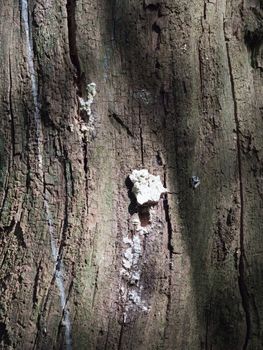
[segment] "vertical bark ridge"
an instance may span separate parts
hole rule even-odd
[[[234,115],[236,128],[236,134],[237,156],[238,168],[239,184],[240,206],[240,229],[239,233],[240,243],[240,256],[238,268],[239,272],[238,281],[242,303],[245,315],[246,323],[246,333],[244,341],[243,350],[247,350],[248,342],[250,337],[251,331],[251,321],[249,301],[249,297],[247,288],[245,280],[245,260],[244,231],[244,191],[243,186],[242,163],[241,149],[240,132],[240,122],[238,116],[238,112],[236,94],[235,90],[234,79],[231,60],[230,54],[229,43],[227,42],[227,38],[225,38],[226,44],[226,48],[228,63],[230,79],[232,95],[234,111]]]

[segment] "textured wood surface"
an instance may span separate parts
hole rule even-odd
[[[263,304],[263,224],[262,213],[263,201],[262,44],[263,40],[262,1],[222,0],[143,0],[29,0],[29,14],[33,40],[34,64],[38,86],[42,131],[43,178],[39,171],[31,80],[27,65],[26,39],[19,1],[0,0],[0,113],[0,220],[0,349],[69,349],[65,342],[65,312],[61,308],[61,297],[56,282],[45,203],[46,197],[52,215],[60,262],[62,261],[67,310],[71,324],[72,349],[101,349],[263,350],[262,318]],[[154,208],[147,235],[140,235],[142,252],[138,264],[141,273],[138,285],[132,285],[124,278],[122,270],[123,259],[127,246],[122,239],[135,236],[132,215],[135,209],[130,199],[128,177],[132,170],[145,168],[159,176],[169,191]],[[89,117],[79,110],[79,97],[87,98],[85,87],[92,82],[96,83],[97,91],[92,108],[93,126]],[[189,185],[189,179],[196,174],[202,182],[194,191]],[[130,292],[139,294],[143,307],[129,298]]]

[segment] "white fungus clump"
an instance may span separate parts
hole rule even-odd
[[[140,291],[139,292],[136,290],[130,290],[128,294],[128,298],[130,302],[138,307],[144,311],[148,311],[148,309],[144,302],[141,298]]]
[[[86,89],[88,93],[88,97],[93,96],[91,97],[95,97],[96,93],[96,84],[94,83],[90,83],[89,85],[88,83]]]
[[[191,178],[191,182],[192,188],[196,189],[200,184],[200,178],[197,176],[192,176]]]
[[[132,193],[133,192],[136,198],[139,205],[143,205],[157,203],[159,201],[161,194],[166,193],[167,189],[163,187],[162,183],[159,176],[150,175],[147,169],[143,169],[141,170],[133,170],[132,174],[128,176],[133,183]]]
[[[85,111],[89,117],[92,113],[91,110],[91,106],[96,95],[96,84],[94,83],[89,83],[86,88],[87,94],[87,100],[85,100],[81,97],[79,97],[80,109],[81,111]]]

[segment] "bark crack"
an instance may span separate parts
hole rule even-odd
[[[203,16],[204,20],[206,20],[207,16],[207,4],[206,0],[204,1]]]
[[[92,298],[92,308],[94,308],[96,293],[97,295],[98,285],[98,279],[99,269],[98,267],[96,273],[95,277],[94,286]]]
[[[140,143],[141,159],[141,163],[143,167],[144,165],[144,145],[143,134],[142,125],[141,112],[141,108],[139,104],[139,122],[140,138]]]
[[[125,324],[124,319],[124,314],[122,319],[121,326],[119,337],[118,346],[118,348],[116,349],[121,350],[122,344],[122,340],[124,332],[124,322]]]
[[[109,117],[114,119],[122,128],[124,128],[129,136],[134,137],[133,133],[131,132],[129,128],[123,121],[116,113],[112,112],[113,113],[109,114]]]
[[[79,90],[78,92],[81,96],[81,82],[82,78],[80,61],[79,59],[77,47],[76,32],[77,32],[76,15],[76,0],[67,0],[66,7],[67,11],[68,33],[69,53],[72,64],[76,71],[75,82]]]
[[[231,60],[230,55],[229,43],[227,42],[226,33],[225,34],[226,50],[229,70],[231,87],[234,110],[234,114],[236,129],[237,158],[238,166],[239,185],[240,203],[240,228],[239,232],[240,246],[240,255],[238,269],[239,274],[238,279],[238,283],[243,307],[245,315],[246,323],[246,333],[244,342],[242,350],[246,350],[247,348],[251,332],[251,319],[250,312],[249,295],[245,280],[245,264],[246,258],[245,254],[244,237],[244,196],[243,183],[242,164],[241,147],[240,134],[241,136],[240,127],[240,122],[238,116],[238,112],[236,95],[234,82],[234,78]]]
[[[48,310],[47,311],[47,306],[50,296],[52,288],[55,282],[55,274],[53,274],[52,278],[50,281],[48,288],[47,288],[45,297],[43,301],[43,305],[39,311],[36,323],[37,329],[37,331],[33,347],[33,350],[37,350],[39,348],[38,346],[39,338],[41,338],[41,336],[40,334],[43,328],[45,328],[46,322],[46,317]]]
[[[11,135],[12,153],[12,161],[14,161],[15,149],[15,131],[14,116],[13,110],[12,91],[13,86],[12,75],[11,58],[11,54],[9,51],[9,105],[11,121]]]
[[[87,137],[85,134],[82,140],[83,142],[83,159],[84,165],[83,165],[85,177],[85,186],[86,202],[86,206],[87,212],[89,208],[88,195],[88,189],[89,179],[88,174],[89,170],[88,165],[88,142]]]
[[[165,217],[167,225],[167,229],[168,239],[167,247],[169,254],[169,268],[168,285],[168,289],[167,298],[168,298],[166,310],[166,319],[167,325],[169,322],[169,318],[171,309],[172,291],[171,292],[172,286],[172,280],[173,260],[174,248],[172,244],[173,231],[170,216],[170,209],[168,199],[168,194],[166,193],[164,197],[164,205]],[[167,175],[165,165],[164,166],[164,187],[167,188]]]
[[[0,213],[0,220],[1,220],[3,212],[4,212],[4,210],[7,198],[10,188],[9,189],[8,182],[9,181],[4,181],[7,182],[7,185],[6,183],[4,184],[3,193],[3,199],[1,204]]]
[[[35,276],[33,288],[33,306],[35,307],[37,305],[38,301],[38,289],[40,276],[40,272],[42,268],[41,263],[42,262],[41,259],[37,267],[37,271]]]
[[[65,188],[65,198],[64,213],[64,217],[62,231],[59,249],[58,252],[58,262],[62,260],[63,251],[63,247],[64,248],[67,236],[67,232],[69,224],[68,223],[68,217],[69,197],[69,184],[67,171],[68,157],[66,150],[64,153],[64,168]]]
[[[200,94],[203,98],[204,94],[204,90],[203,73],[203,64],[201,44],[202,36],[201,36],[199,40],[198,49],[199,67],[200,86]],[[202,107],[204,111],[204,106],[203,99],[202,97]]]
[[[109,318],[109,320],[107,328],[106,341],[105,340],[104,350],[107,350],[109,337],[110,327],[111,318]]]

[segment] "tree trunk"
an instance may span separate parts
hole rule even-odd
[[[262,238],[263,176],[263,119],[262,80],[263,0],[77,0],[0,0],[1,17],[0,156],[1,207],[0,248],[1,279],[0,316],[0,349],[100,349],[256,350],[263,349],[263,242]],[[128,178],[133,169],[148,169],[151,174],[159,175],[168,192],[147,213],[134,203]],[[190,184],[192,176],[198,176],[201,184],[195,188]],[[127,268],[127,255],[130,251],[132,264]],[[140,230],[134,219],[139,210]]]

